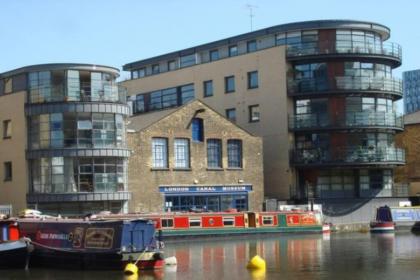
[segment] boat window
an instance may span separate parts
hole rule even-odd
[[[189,218],[189,223],[190,227],[201,227],[201,218]]]
[[[263,224],[266,225],[272,225],[273,223],[273,216],[263,216]]]
[[[163,218],[162,220],[161,218],[161,222],[162,228],[172,228],[174,226],[174,222],[172,218],[166,218],[168,219]]]
[[[223,222],[224,226],[234,226],[234,217],[223,217]]]

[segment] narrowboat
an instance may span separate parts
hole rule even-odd
[[[376,216],[375,221],[370,222],[370,232],[374,233],[391,232],[395,230],[395,224],[392,217],[391,210],[388,206],[381,206],[383,207],[378,207],[376,210]]]
[[[34,247],[31,259],[31,266],[89,269],[122,269],[129,263],[135,263],[141,269],[158,269],[163,267],[164,259],[159,247],[160,243],[155,239],[155,229],[152,221],[143,219],[95,221],[83,219],[29,219],[18,219],[19,232],[21,237],[29,238]]]
[[[17,224],[15,220],[0,220],[0,227],[1,230],[0,235],[0,268],[23,268],[28,265],[32,247],[28,239],[20,239]]]
[[[313,211],[299,211],[259,212],[204,212],[200,213],[186,212],[171,212],[144,214],[131,214],[119,216],[121,218],[138,217],[153,220],[156,228],[162,235],[165,239],[172,238],[199,236],[204,236],[242,234],[277,233],[284,233],[291,232],[295,233],[302,232],[313,232],[322,233],[323,227],[321,213]],[[97,216],[104,219],[116,217],[112,215],[108,216]]]

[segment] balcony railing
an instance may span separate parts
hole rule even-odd
[[[289,117],[289,129],[293,130],[320,129],[333,129],[352,128],[365,127],[394,128],[403,129],[404,125],[402,116],[398,116],[393,112],[360,111],[362,112],[348,112],[341,116],[330,116],[326,113],[320,114],[306,114],[294,115]]]
[[[405,152],[403,149],[391,147],[369,147],[361,146],[359,147],[339,147],[319,148],[297,149],[291,151],[290,159],[292,164],[297,165],[330,165],[335,164],[348,165],[369,164],[367,163],[378,164],[385,163],[394,164],[405,164]]]
[[[332,78],[323,78],[301,79],[295,80],[291,78],[288,82],[288,95],[315,94],[327,92],[344,91],[342,92],[368,91],[366,92],[372,91],[391,92],[402,97],[402,83],[401,79],[381,77],[365,77],[343,76],[339,76]]]
[[[34,87],[29,87],[29,103],[59,102],[104,102],[121,103],[125,104],[127,102],[126,95],[126,89],[122,87],[101,81],[88,83],[80,83],[77,79],[73,84],[70,80],[66,86],[64,83],[59,85],[42,85]]]
[[[286,53],[288,57],[294,57],[314,55],[341,54],[373,55],[377,55],[391,57],[401,62],[402,56],[402,49],[399,44],[390,42],[364,43],[358,42],[351,40],[341,40],[337,41],[329,41],[311,42],[288,45]]]

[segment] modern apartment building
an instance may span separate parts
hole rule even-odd
[[[0,118],[3,136],[0,142],[0,157],[2,168],[0,168],[0,204],[12,204],[15,213],[27,206],[41,210],[46,213],[82,214],[106,210],[117,212],[127,211],[130,194],[127,190],[127,160],[130,152],[126,147],[125,120],[129,113],[129,108],[126,103],[126,96],[116,83],[116,79],[119,75],[118,69],[104,66],[84,64],[43,64],[24,67],[0,74]]]
[[[413,70],[411,71],[407,71],[403,72],[403,81],[404,97],[403,101],[404,101],[404,114],[410,114],[415,112],[420,111],[420,70]]]
[[[405,152],[394,145],[394,135],[403,130],[403,121],[396,114],[394,102],[402,98],[402,81],[393,77],[392,70],[401,65],[401,47],[395,43],[389,43],[390,31],[388,27],[376,23],[346,20],[320,20],[279,25],[205,44],[129,63],[123,66],[123,70],[131,71],[131,78],[121,83],[127,90],[134,115],[147,117],[163,110],[180,106],[192,99],[199,99],[240,126],[263,139],[265,196],[272,198],[304,202],[313,199],[326,203],[324,209],[332,216],[350,212],[375,197],[393,198],[393,168],[405,162]]]
[[[240,211],[253,211],[262,210],[264,194],[263,185],[263,158],[261,138],[251,135],[198,100],[196,100],[178,108],[160,111],[155,114],[134,116],[130,120],[127,133],[128,145],[132,152],[129,167],[129,185],[132,196],[129,206],[130,212],[191,211],[225,211],[231,209],[236,209]]]

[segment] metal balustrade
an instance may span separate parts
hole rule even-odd
[[[400,79],[384,77],[365,77],[343,76],[338,76],[331,78],[326,78],[292,79],[288,79],[288,94],[293,96],[298,95],[316,94],[328,92],[367,92],[371,91],[388,92],[400,96],[403,94],[402,82]]]
[[[382,128],[403,129],[404,125],[402,116],[397,116],[397,113],[392,112],[359,111],[361,112],[347,112],[342,116],[331,116],[326,113],[328,112],[323,113],[303,114],[289,116],[289,129],[293,130],[322,129],[333,129],[356,128],[360,127],[373,128],[377,127]]]
[[[402,57],[402,49],[400,45],[392,42],[370,43],[357,42],[352,40],[341,40],[335,41],[324,41],[292,44],[287,46],[286,54],[287,58],[314,55],[326,55],[331,54],[338,55],[342,54],[371,55],[390,57],[397,60],[401,63]]]
[[[295,149],[291,151],[290,156],[291,164],[298,165],[329,165],[334,164],[341,165],[373,164],[387,163],[390,164],[405,164],[405,152],[403,149],[391,147],[370,147],[360,146],[358,147],[341,147],[317,148]]]

